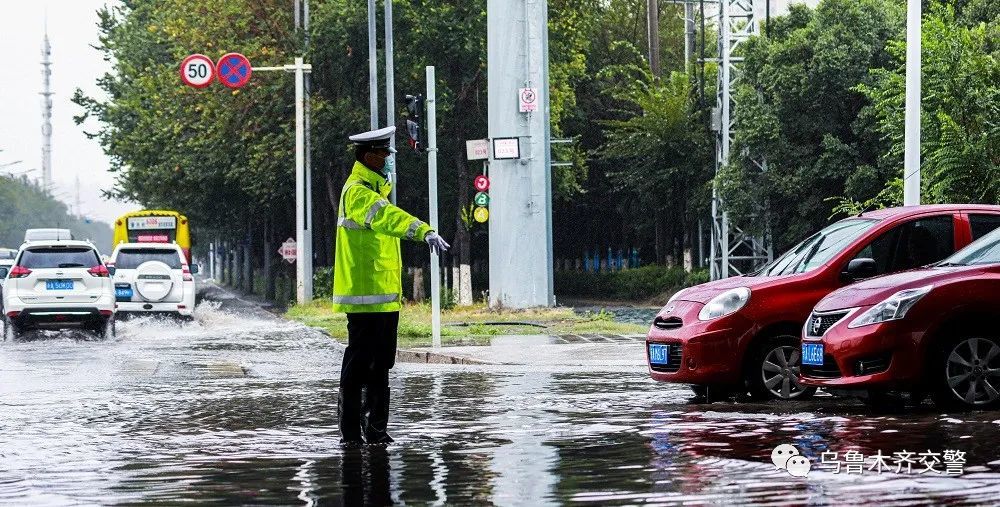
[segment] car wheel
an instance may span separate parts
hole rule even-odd
[[[114,339],[116,336],[116,320],[114,316],[110,317],[102,323],[98,325],[95,331],[98,336],[104,339]]]
[[[937,379],[938,384],[934,398],[937,404],[948,407],[985,408],[1000,405],[1000,343],[996,338],[978,337],[963,337],[948,343],[944,349],[943,360],[939,360],[936,368],[932,368],[932,373]]]
[[[747,368],[747,380],[751,396],[755,399],[796,399],[807,398],[813,395],[817,389],[800,384],[799,377],[801,362],[801,351],[799,338],[788,335],[781,335],[763,341],[754,350]]]
[[[20,331],[15,323],[8,317],[3,317],[3,339],[6,341],[13,341],[18,339],[20,335]]]

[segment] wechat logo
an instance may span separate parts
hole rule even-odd
[[[798,477],[806,477],[811,469],[811,464],[808,458],[802,456],[798,449],[792,445],[788,444],[780,444],[772,450],[771,457],[772,461],[777,468],[786,470],[791,476]]]

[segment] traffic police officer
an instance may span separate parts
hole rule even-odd
[[[431,227],[388,201],[394,149],[390,147],[390,139],[395,133],[393,126],[352,136],[348,138],[356,145],[355,164],[342,190],[338,214],[335,255],[333,309],[348,314],[348,343],[342,365],[338,405],[338,414],[342,440],[346,444],[362,444],[362,434],[368,444],[387,444],[393,441],[387,433],[389,410],[388,372],[394,364],[397,342],[397,329],[402,296],[400,239],[426,242],[434,252],[442,253],[450,247]],[[362,388],[365,392],[362,404]]]

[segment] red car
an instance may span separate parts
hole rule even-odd
[[[917,401],[930,392],[938,403],[947,406],[985,407],[1000,404],[1000,310],[1000,230],[996,230],[935,266],[872,279],[835,291],[819,302],[803,329],[801,382],[806,385],[834,390],[866,390],[869,399],[877,399],[887,391],[909,391]]]
[[[839,221],[808,238],[754,274],[715,281],[685,289],[674,295],[656,317],[647,335],[646,348],[650,375],[654,380],[692,384],[697,394],[711,386],[747,391],[756,398],[794,398],[811,395],[816,388],[800,384],[800,339],[803,327],[816,303],[826,295],[857,280],[916,268],[939,261],[1000,226],[1000,206],[954,205],[933,205],[880,210]]]

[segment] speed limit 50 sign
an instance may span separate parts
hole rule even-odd
[[[184,59],[181,64],[180,73],[182,81],[187,85],[196,88],[203,88],[211,84],[215,77],[215,63],[208,57],[201,54],[192,54]]]

